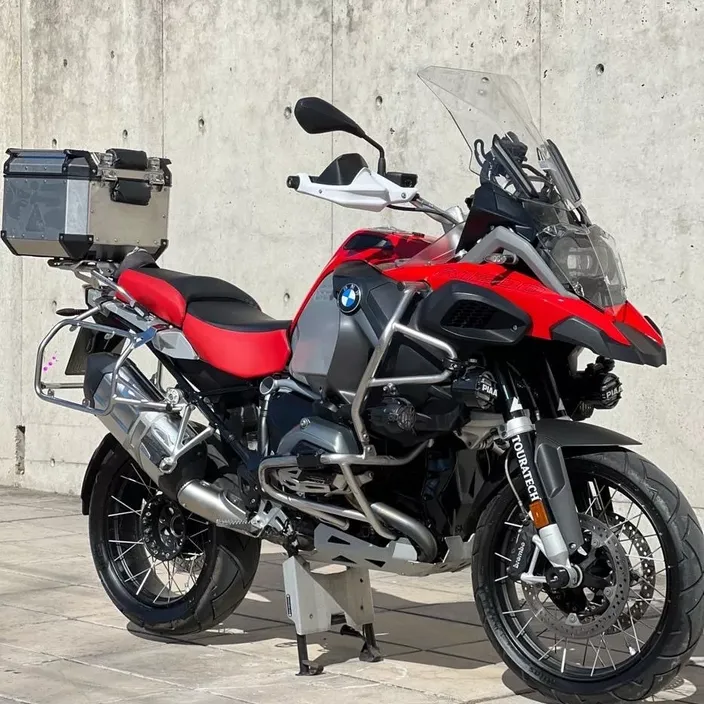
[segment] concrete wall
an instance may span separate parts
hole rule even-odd
[[[602,0],[247,0],[2,0],[0,10],[0,145],[33,147],[70,146],[97,149],[122,145],[165,154],[173,160],[171,245],[163,260],[166,265],[227,278],[251,292],[273,316],[291,316],[332,249],[354,227],[387,223],[434,231],[435,224],[400,214],[369,215],[298,196],[285,189],[285,175],[298,171],[319,172],[336,153],[359,149],[371,160],[374,154],[348,136],[308,136],[289,115],[297,97],[314,94],[332,100],[386,145],[391,166],[420,173],[422,194],[443,206],[459,202],[475,188],[464,143],[440,104],[413,74],[430,63],[508,73],[519,80],[545,133],[560,144],[580,183],[592,216],[617,236],[629,279],[632,301],[665,329],[671,365],[659,370],[621,366],[627,394],[619,409],[598,419],[644,440],[646,453],[675,476],[695,504],[704,507],[704,483],[698,476],[704,296],[700,206],[704,141],[699,133],[704,103],[699,57],[704,40],[703,9],[688,0],[612,4]],[[68,275],[49,271],[42,261],[20,261],[3,252],[0,263],[0,482],[60,491],[78,491],[83,468],[101,432],[92,420],[37,402],[31,390],[34,351],[57,307],[80,303],[80,285]]]

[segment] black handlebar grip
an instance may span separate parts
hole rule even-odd
[[[292,189],[297,190],[300,184],[300,176],[292,175],[287,178],[286,186]]]

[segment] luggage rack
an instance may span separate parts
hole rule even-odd
[[[88,285],[88,291],[98,294],[97,299],[92,307],[54,325],[41,342],[38,349],[35,364],[34,387],[39,398],[50,403],[98,417],[109,415],[117,404],[134,405],[144,410],[183,410],[186,404],[169,403],[166,399],[162,402],[142,402],[118,397],[116,393],[120,371],[131,354],[137,349],[152,341],[156,335],[155,319],[140,308],[136,300],[122,287],[100,270],[100,265],[112,268],[111,264],[93,260],[71,261],[55,258],[48,261],[49,267],[67,270]],[[44,382],[43,377],[45,352],[50,342],[67,326],[70,332],[82,329],[104,334],[107,340],[117,337],[127,340],[127,345],[117,360],[111,382],[111,390],[109,402],[105,408],[92,408],[85,399],[80,403],[56,396],[56,391],[83,389],[83,382]],[[144,322],[144,330],[135,332],[90,321],[94,315],[105,312],[106,296],[100,294],[107,294],[107,298],[118,305],[130,307]]]
[[[37,352],[34,382],[35,392],[44,401],[99,417],[109,415],[118,403],[138,406],[144,410],[182,410],[165,400],[161,402],[144,402],[118,397],[116,393],[119,379],[119,372],[132,352],[151,341],[157,332],[152,326],[142,332],[136,333],[86,320],[102,310],[100,306],[96,306],[72,318],[61,321],[54,326],[41,342]],[[78,328],[103,333],[108,338],[121,337],[127,340],[127,344],[117,360],[112,376],[110,398],[105,408],[92,408],[85,399],[82,403],[56,396],[56,391],[83,389],[83,382],[47,382],[43,380],[44,356],[48,344],[67,326],[72,332]]]
[[[165,474],[172,472],[179,458],[216,431],[212,426],[206,427],[184,443],[192,414],[195,406],[187,402],[177,389],[164,390],[153,384],[156,393],[162,395],[162,400],[143,400],[125,397],[118,392],[122,385],[121,372],[132,352],[153,341],[159,330],[153,322],[142,332],[134,332],[93,322],[87,319],[104,310],[100,303],[74,317],[58,322],[43,339],[38,348],[35,367],[34,385],[35,391],[41,400],[97,417],[109,416],[119,404],[131,406],[140,411],[153,411],[180,414],[180,423],[175,441],[168,457],[163,460],[161,470]],[[127,341],[124,350],[119,355],[111,373],[109,398],[105,407],[95,408],[85,397],[81,403],[57,396],[56,391],[83,390],[84,382],[47,382],[43,378],[45,352],[49,344],[65,327],[71,330],[84,329],[104,334],[107,339],[119,337]]]

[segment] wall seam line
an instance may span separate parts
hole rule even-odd
[[[20,147],[24,149],[24,114],[25,106],[24,83],[24,52],[23,29],[23,0],[18,0],[19,26],[19,42],[20,58],[19,62],[20,98]],[[18,385],[17,393],[19,413],[17,428],[26,428],[24,413],[24,395],[22,385],[24,377],[24,355],[19,354],[19,374],[15,381]],[[18,324],[20,345],[24,334],[24,257],[19,257],[19,289],[20,301],[17,307],[18,313]],[[21,486],[20,476],[17,472],[17,448],[16,446],[15,461],[15,474],[13,478],[16,486]],[[22,451],[23,475],[24,473],[24,442],[22,442]]]
[[[334,0],[330,0],[330,44],[331,58],[330,73],[331,77],[330,94],[330,101],[334,106]],[[331,218],[330,223],[330,239],[329,246],[331,256],[334,250],[334,222],[335,206],[331,202],[330,207]],[[334,133],[330,133],[330,157],[331,163],[334,158],[333,154],[334,150]]]
[[[18,4],[19,34],[19,45],[20,53],[19,70],[20,92],[20,146],[24,148],[24,87],[23,70],[24,56],[23,33],[22,0],[19,0]]]
[[[542,92],[543,70],[542,41],[542,0],[538,0],[538,35],[539,67],[539,130],[542,135]]]
[[[165,151],[165,63],[165,19],[164,10],[165,0],[161,0],[161,85],[161,154],[162,158],[166,158]]]

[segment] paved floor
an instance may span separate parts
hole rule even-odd
[[[151,639],[127,626],[124,618],[111,604],[97,581],[88,550],[86,521],[75,498],[0,488],[0,702],[63,703],[140,701],[146,704],[224,704],[232,702],[303,704],[345,704],[372,698],[376,704],[407,704],[477,702],[512,704],[544,701],[530,692],[500,663],[480,628],[466,573],[411,580],[385,575],[374,576],[374,598],[378,610],[376,625],[386,660],[375,665],[358,662],[358,642],[332,633],[312,639],[311,655],[326,666],[326,674],[316,678],[295,678],[296,650],[293,631],[285,619],[278,548],[267,546],[254,586],[241,608],[222,628],[197,637],[165,642]],[[700,658],[660,700],[704,703],[704,657]]]

